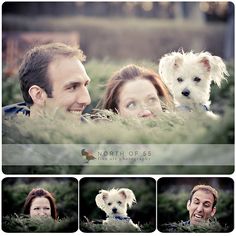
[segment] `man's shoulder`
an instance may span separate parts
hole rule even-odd
[[[19,113],[20,113],[26,116],[30,116],[30,110],[27,106],[25,102],[22,102],[18,103],[5,106],[2,109],[2,113],[4,117],[14,117]]]

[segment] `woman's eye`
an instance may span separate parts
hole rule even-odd
[[[37,207],[35,208],[33,209],[35,210],[39,210],[39,208]]]
[[[201,78],[197,77],[196,78],[195,76],[194,81],[198,83],[199,82],[201,81]]]
[[[128,103],[126,107],[131,110],[135,109],[136,105],[136,103],[135,102],[132,102]]]
[[[177,80],[179,83],[183,82],[183,79],[180,77],[178,77]]]
[[[155,97],[151,97],[153,98],[149,98],[148,101],[149,104],[155,103],[157,100],[157,98]]]

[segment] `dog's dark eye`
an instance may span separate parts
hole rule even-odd
[[[202,80],[198,77],[195,77],[194,80],[196,82],[200,82]]]
[[[123,203],[120,201],[116,202],[120,205]]]
[[[177,80],[179,83],[183,82],[183,79],[179,77],[178,76]]]
[[[113,203],[111,203],[109,201],[108,206],[109,206]]]

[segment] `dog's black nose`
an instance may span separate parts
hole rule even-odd
[[[182,96],[183,95],[187,97],[189,96],[190,92],[188,89],[184,89],[182,92]]]
[[[112,211],[113,213],[117,213],[117,208],[113,208]]]

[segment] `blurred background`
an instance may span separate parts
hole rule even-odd
[[[155,179],[149,178],[84,178],[80,180],[80,222],[85,221],[84,215],[90,220],[106,220],[106,213],[96,206],[95,198],[100,190],[109,190],[113,188],[127,188],[131,189],[134,193],[138,204],[134,204],[132,208],[127,211],[128,215],[133,221],[135,223],[142,227],[142,231],[149,232],[153,232],[156,228],[156,183]],[[90,231],[89,227],[85,228],[83,226],[82,231],[86,232]]]
[[[157,219],[158,223],[158,229],[166,233],[164,225],[163,224],[176,222],[187,221],[189,218],[189,213],[186,207],[187,202],[189,199],[190,193],[194,186],[199,184],[203,184],[210,185],[218,191],[219,197],[216,207],[217,209],[215,216],[218,221],[222,227],[226,227],[228,232],[234,230],[234,183],[232,179],[228,178],[200,178],[202,177],[194,178],[183,178],[162,178],[158,180],[158,215]]]
[[[23,207],[27,196],[30,191],[34,188],[43,188],[50,192],[55,197],[59,220],[59,225],[55,231],[69,232],[73,232],[77,230],[78,226],[78,181],[74,178],[31,178],[19,177],[17,178],[7,178],[3,179],[2,184],[2,208],[3,226],[3,230],[9,232],[22,232],[33,231],[36,229],[31,229],[24,224],[24,219],[20,219],[19,217],[23,212]],[[60,225],[60,220],[64,221],[63,224]],[[9,221],[9,217],[12,217],[10,224]]]

